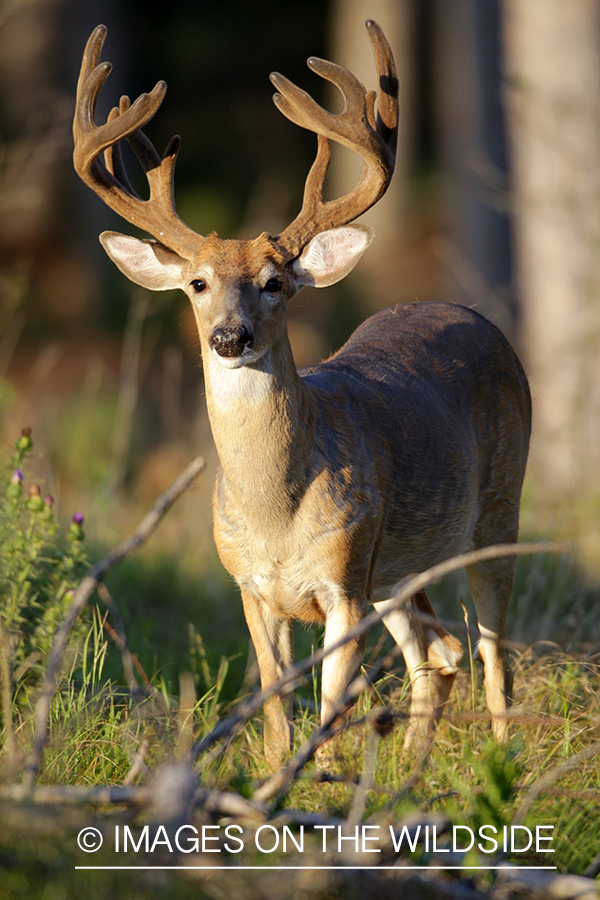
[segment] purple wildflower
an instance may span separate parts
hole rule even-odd
[[[11,481],[16,484],[22,482],[24,478],[24,474],[20,468],[18,468],[12,473]]]
[[[78,513],[73,514],[72,519],[72,520],[75,524],[82,525],[84,521],[84,517],[82,513],[76,512]]]

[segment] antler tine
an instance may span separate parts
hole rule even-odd
[[[141,200],[131,184],[128,177],[123,161],[120,142],[110,146],[104,151],[104,162],[109,173],[113,175],[116,180],[123,188],[131,196]],[[110,112],[106,122],[109,122],[116,118],[120,115],[120,108],[115,107]],[[122,105],[125,98],[121,98],[121,105]]]
[[[73,124],[75,169],[83,180],[117,213],[149,233],[186,259],[196,252],[202,239],[178,217],[174,207],[173,188],[174,167],[180,141],[178,137],[171,139],[162,161],[151,142],[141,130],[154,115],[162,103],[166,90],[165,81],[158,82],[152,92],[141,94],[132,105],[127,97],[122,97],[118,108],[113,109],[104,125],[97,126],[93,120],[98,95],[112,68],[109,62],[98,63],[107,29],[101,24],[92,34],[85,48],[77,89],[76,110]],[[141,199],[131,186],[124,167],[119,144],[123,139],[127,139],[146,174],[150,189],[149,200]],[[100,160],[103,153],[105,165]]]
[[[101,52],[107,33],[106,25],[99,25],[92,33],[85,46],[77,87],[77,94],[80,95],[84,84],[92,73],[98,66]],[[106,78],[112,68],[110,63],[104,63],[102,68],[106,69]]]
[[[368,20],[365,25],[371,40],[379,78],[379,89],[377,93],[377,99],[378,111],[376,127],[377,132],[389,148],[395,159],[398,132],[399,114],[398,94],[399,90],[398,78],[394,60],[390,47],[379,25],[372,20]]]
[[[373,47],[379,82],[379,92],[367,92],[356,77],[345,68],[325,60],[310,58],[307,64],[312,71],[336,85],[345,97],[345,109],[338,115],[332,114],[318,105],[311,96],[278,73],[272,73],[271,80],[278,92],[273,99],[279,110],[295,124],[316,132],[318,139],[317,156],[307,178],[302,208],[298,216],[278,237],[279,244],[291,258],[297,255],[314,235],[329,228],[349,223],[368,209],[383,195],[389,183],[394,169],[398,119],[398,81],[392,53],[380,27],[370,19],[365,25]],[[329,143],[330,138],[357,152],[363,157],[363,165],[359,179],[354,189],[342,197],[331,201],[323,201],[323,184],[330,158]],[[377,100],[377,118],[373,112]]]

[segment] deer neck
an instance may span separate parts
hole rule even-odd
[[[213,435],[229,493],[246,517],[264,525],[266,521],[279,528],[292,518],[305,488],[314,428],[314,416],[308,391],[297,373],[287,336],[282,343],[269,349],[257,362],[238,368],[226,368],[208,348],[203,347],[207,405]]]

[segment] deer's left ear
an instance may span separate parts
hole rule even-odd
[[[299,287],[306,286],[325,287],[338,282],[352,270],[374,237],[374,232],[366,226],[354,224],[335,228],[318,234],[310,241],[301,254],[292,264],[292,271]]]

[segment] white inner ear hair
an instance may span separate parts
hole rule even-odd
[[[363,250],[368,240],[368,236],[363,231],[352,228],[338,228],[317,235],[311,242],[302,258],[302,267],[314,273],[327,273],[339,268],[343,268],[355,258],[356,254]]]

